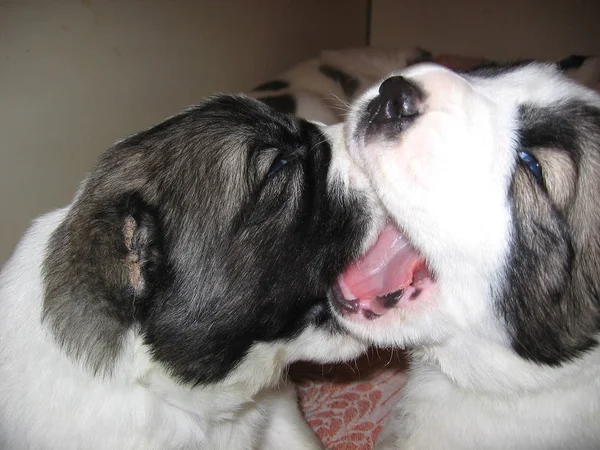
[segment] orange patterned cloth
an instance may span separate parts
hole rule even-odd
[[[406,366],[403,356],[385,351],[373,352],[352,364],[325,367],[305,365],[292,368],[292,376],[298,383],[298,391],[301,408],[307,420],[328,450],[371,450],[393,406],[398,400],[406,379]]]

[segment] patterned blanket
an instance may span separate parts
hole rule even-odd
[[[406,380],[406,361],[401,353],[381,350],[377,352],[373,350],[369,354],[357,361],[346,365],[321,367],[304,364],[292,368],[292,378],[297,380],[300,405],[309,423],[329,450],[368,450],[372,448],[390,412],[391,407],[398,401],[401,390]]]

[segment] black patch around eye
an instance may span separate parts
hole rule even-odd
[[[573,102],[568,104],[552,107],[538,107],[531,105],[524,105],[519,108],[519,113],[521,125],[519,132],[519,143],[521,149],[542,148],[559,148],[564,150],[573,155],[577,154],[578,142],[578,134],[574,120],[575,117],[584,116],[590,113],[586,106]]]
[[[260,98],[257,99],[279,112],[289,114],[294,114],[296,111],[296,101],[294,97],[290,95],[283,95],[279,96],[272,96]]]
[[[350,75],[332,66],[325,64],[319,65],[319,71],[325,76],[340,85],[346,96],[350,98],[357,92],[360,86],[360,82],[356,79]]]
[[[587,206],[578,206],[587,210],[576,221],[558,210],[548,195],[528,195],[523,193],[522,182],[515,176],[509,195],[513,220],[510,256],[506,266],[508,277],[497,306],[509,327],[513,348],[522,358],[540,364],[559,366],[565,362],[574,360],[598,344],[596,338],[600,321],[596,306],[598,299],[597,266],[598,242],[596,234],[592,233],[584,240],[578,240],[574,232],[583,222],[596,229],[597,220],[594,216],[594,202]],[[584,167],[587,157],[595,160],[600,116],[598,109],[576,100],[566,102],[557,102],[548,106],[522,105],[519,112],[518,150],[529,154],[530,149],[554,149],[569,157],[576,170],[592,170]],[[589,195],[595,195],[595,188],[591,188]]]
[[[274,80],[259,85],[254,88],[253,91],[273,91],[285,89],[289,87],[290,86],[289,82],[281,80]]]

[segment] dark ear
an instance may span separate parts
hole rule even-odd
[[[125,195],[111,202],[88,195],[84,192],[71,208],[64,221],[54,233],[48,245],[44,266],[45,296],[43,306],[43,320],[48,323],[59,345],[71,356],[80,360],[95,373],[108,373],[119,355],[128,330],[143,315],[157,285],[162,267],[162,249],[158,217],[153,209],[136,193]]]

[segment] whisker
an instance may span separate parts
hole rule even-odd
[[[347,363],[343,363],[351,369],[354,374],[356,374],[357,373],[353,367],[348,363],[346,362]]]
[[[391,363],[393,359],[395,350],[393,347],[391,350],[391,355],[389,360],[385,365],[385,367],[388,367]]]
[[[309,152],[311,152],[320,145],[326,142],[328,142],[328,140],[329,139],[325,138],[324,139],[318,142],[312,146],[309,150]]]
[[[356,369],[356,373],[360,378],[360,369],[358,365],[358,362],[355,358],[354,363]]]
[[[337,109],[349,112],[351,111],[351,107],[348,105],[329,104],[328,107],[332,108],[333,109]]]
[[[337,110],[346,112],[348,115],[351,111],[349,109],[333,105],[330,106],[331,109],[335,109]]]
[[[348,102],[347,102],[343,100],[331,91],[329,91],[330,94],[342,104],[349,108],[350,110],[351,106]]]

